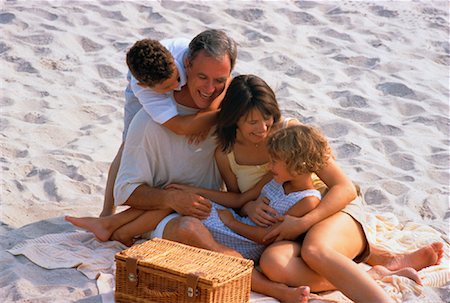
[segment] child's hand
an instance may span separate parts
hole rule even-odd
[[[228,226],[234,219],[234,217],[230,211],[225,209],[218,209],[217,212],[219,216],[219,217],[224,224]]]
[[[193,144],[198,145],[198,144],[206,139],[209,133],[209,129],[202,132],[192,135],[188,136],[188,144]]]

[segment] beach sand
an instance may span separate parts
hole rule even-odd
[[[339,163],[350,177],[361,186],[370,214],[384,214],[395,223],[393,237],[409,224],[431,227],[434,232],[431,238],[420,232],[409,234],[409,249],[438,240],[445,242],[444,268],[448,269],[450,156],[449,151],[449,66],[450,60],[449,31],[449,1],[352,2],[344,1],[188,1],[1,1],[0,26],[1,115],[0,120],[1,180],[0,215],[0,297],[3,302],[102,302],[97,283],[73,268],[45,270],[23,256],[14,256],[6,251],[27,239],[35,239],[43,235],[73,232],[75,228],[62,220],[62,216],[96,216],[100,213],[109,166],[121,142],[123,123],[123,91],[126,85],[125,51],[137,40],[147,37],[158,39],[177,37],[191,38],[207,28],[223,29],[239,43],[239,55],[234,74],[253,73],[265,79],[275,91],[284,115],[319,126],[329,138]],[[417,302],[449,302],[450,286],[426,287]]]

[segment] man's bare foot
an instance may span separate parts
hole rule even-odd
[[[426,267],[440,264],[444,251],[442,242],[435,242],[425,246],[411,253],[396,254],[392,258],[388,258],[384,264],[383,263],[379,264],[384,266],[390,270],[396,270],[407,267],[411,267],[418,271]]]
[[[82,218],[77,217],[65,216],[65,220],[71,223],[76,226],[93,233],[97,239],[103,242],[109,240],[111,236],[112,232],[108,230],[106,222],[103,218],[87,217],[80,217]]]
[[[281,302],[286,303],[306,303],[309,301],[310,289],[308,286],[301,286],[296,288],[294,287],[289,287],[289,291],[286,291],[281,299]]]
[[[420,278],[416,270],[410,267],[406,267],[398,270],[392,271],[383,266],[379,265],[375,265],[377,266],[372,267],[368,272],[371,277],[376,280],[380,280],[385,277],[394,275],[401,276],[408,278],[420,285],[422,285],[421,279]]]

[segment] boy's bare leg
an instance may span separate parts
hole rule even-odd
[[[111,215],[115,213],[114,197],[113,195],[115,182],[119,168],[121,160],[123,149],[124,144],[123,141],[115,157],[110,166],[108,174],[106,186],[105,191],[103,207],[101,214],[98,216],[103,217]]]
[[[133,245],[135,237],[139,236],[155,229],[161,220],[172,212],[171,208],[166,210],[159,210],[145,211],[138,216],[136,218],[121,226],[113,232],[110,238],[112,240],[118,241],[128,246]]]
[[[440,264],[444,251],[442,242],[435,242],[410,253],[395,253],[389,252],[375,246],[371,246],[371,254],[366,262],[368,264],[372,266],[381,265],[390,270],[399,270],[403,268],[411,267],[418,271],[426,267]]]
[[[78,227],[91,232],[101,241],[108,241],[113,233],[115,231],[120,227],[134,220],[146,211],[132,208],[129,208],[124,211],[117,214],[105,217],[76,217],[66,216],[65,219],[67,221]]]
[[[178,217],[168,222],[164,231],[163,238],[194,246],[238,257],[242,257],[238,252],[215,241],[211,234],[201,222],[201,221],[192,217]],[[251,286],[254,291],[276,298],[282,302],[303,303],[308,302],[309,292],[309,287],[290,287],[285,284],[272,281],[255,269],[252,272]]]

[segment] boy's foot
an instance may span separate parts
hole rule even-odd
[[[76,226],[88,231],[92,232],[98,240],[104,242],[109,240],[111,236],[111,232],[105,226],[103,218],[87,217],[80,217],[82,218],[77,217],[65,216],[65,220],[71,223]]]

